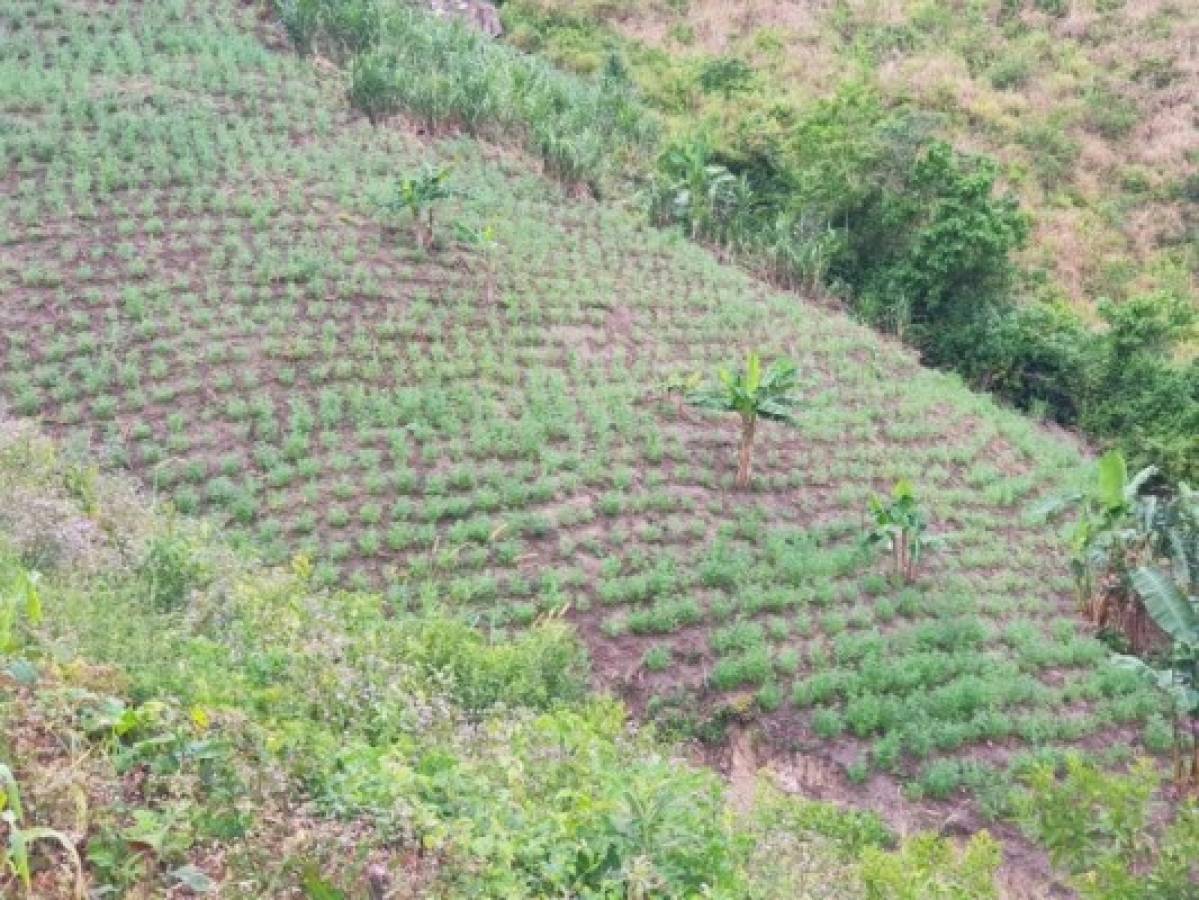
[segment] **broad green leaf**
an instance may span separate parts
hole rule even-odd
[[[1123,506],[1125,502],[1125,490],[1127,483],[1127,468],[1123,454],[1113,449],[1103,456],[1098,463],[1097,491],[1100,502],[1109,509],[1115,509]]]
[[[1181,592],[1169,577],[1159,569],[1143,566],[1133,571],[1131,577],[1134,588],[1157,625],[1177,642],[1193,644],[1199,641],[1199,620],[1191,603]]]
[[[746,375],[746,393],[751,396],[756,393],[761,383],[761,363],[759,355],[755,352],[751,352],[748,357]]]

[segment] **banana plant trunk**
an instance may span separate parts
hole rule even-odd
[[[755,435],[756,423],[756,416],[742,415],[742,431],[739,452],[739,461],[736,482],[737,487],[743,489],[748,487],[751,473],[753,444]]]

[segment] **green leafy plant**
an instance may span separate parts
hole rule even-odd
[[[914,488],[910,481],[902,479],[895,484],[889,501],[873,496],[868,503],[875,524],[866,537],[868,543],[884,545],[892,555],[894,575],[905,583],[911,584],[916,580],[920,562],[925,552],[944,543],[947,535],[927,535],[928,520],[916,497]]]
[[[349,98],[352,105],[364,112],[373,126],[384,116],[395,111],[399,104],[397,81],[398,75],[394,56],[384,51],[375,50],[355,55],[350,68]]]
[[[863,853],[862,871],[866,899],[871,900],[925,900],[929,898],[946,898],[950,900],[983,900],[1000,897],[995,876],[1002,858],[1002,846],[984,830],[975,834],[960,850],[951,841],[933,834],[922,834],[911,837],[896,851],[889,852],[877,847],[867,847]]]
[[[1174,818],[1163,823],[1157,816],[1153,801],[1161,779],[1153,762],[1145,759],[1135,764],[1127,774],[1107,773],[1073,753],[1065,759],[1064,773],[1051,763],[1038,764],[1024,779],[1024,789],[1013,795],[1014,816],[1026,833],[1048,849],[1052,861],[1072,874],[1072,884],[1083,897],[1093,900],[1141,900],[1193,896],[1192,864],[1199,845],[1199,809],[1191,802],[1185,803]]]
[[[448,185],[449,168],[426,165],[418,173],[400,179],[395,185],[392,196],[383,203],[384,207],[394,213],[408,212],[412,218],[415,236],[419,247],[426,250],[432,247],[435,235],[434,207],[436,203],[451,196],[451,191]]]
[[[707,237],[722,239],[727,237],[728,229],[742,191],[736,177],[723,165],[715,161],[710,145],[702,137],[670,147],[662,154],[650,192],[649,201],[651,215],[660,222],[682,224],[692,238]]]
[[[801,401],[795,392],[797,373],[795,365],[786,359],[777,360],[764,370],[759,355],[755,352],[750,352],[744,369],[735,373],[724,367],[718,371],[719,385],[708,389],[692,392],[687,398],[689,403],[701,409],[738,413],[741,421],[741,432],[736,483],[739,488],[747,488],[750,480],[757,423],[760,418],[784,422],[793,421],[793,411]]]
[[[0,848],[0,871],[6,871],[16,876],[28,895],[33,898],[32,887],[31,848],[36,842],[47,841],[59,844],[72,866],[74,874],[73,896],[79,900],[84,897],[85,888],[81,861],[72,841],[63,833],[50,828],[26,825],[19,786],[12,770],[0,762],[0,820],[4,825],[7,832],[6,846]]]
[[[35,627],[41,623],[43,613],[41,596],[38,587],[40,577],[39,573],[20,567],[16,572],[8,591],[0,595],[0,653],[12,652],[18,645],[18,626],[22,620],[29,626]]]
[[[1151,619],[1171,643],[1168,665],[1159,669],[1134,656],[1117,657],[1122,664],[1149,675],[1170,698],[1175,717],[1173,749],[1175,778],[1199,784],[1199,494],[1182,483],[1176,496],[1155,509],[1152,536],[1139,564],[1128,575],[1131,588]],[[1190,745],[1190,760],[1184,760],[1180,751],[1180,724]]]
[[[1079,603],[1099,628],[1117,627],[1128,636],[1134,650],[1142,648],[1146,639],[1144,609],[1132,582],[1132,572],[1153,558],[1163,541],[1164,508],[1159,497],[1146,489],[1159,471],[1154,466],[1145,467],[1130,477],[1123,454],[1115,449],[1099,459],[1094,479],[1084,490],[1053,498],[1038,506],[1037,514],[1053,518],[1067,509],[1077,509],[1077,516],[1068,533],[1071,552],[1071,567]]]

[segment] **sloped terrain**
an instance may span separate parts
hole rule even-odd
[[[274,564],[306,555],[320,584],[379,588],[397,610],[440,599],[484,629],[519,628],[557,614],[576,624],[592,655],[596,682],[679,734],[719,737],[731,723],[756,725],[774,753],[802,752],[820,761],[816,788],[861,799],[893,797],[897,777],[913,797],[954,798],[965,785],[984,791],[1037,752],[1069,745],[1117,762],[1132,753],[1161,701],[1140,679],[1107,663],[1108,650],[1078,624],[1057,536],[1027,514],[1035,499],[1062,486],[1082,460],[1072,442],[996,406],[845,317],[775,291],[620,210],[574,197],[511,150],[445,135],[429,136],[397,119],[375,128],[349,111],[338,74],[267,48],[279,33],[238,5],[15,3],[6,13],[0,59],[4,175],[0,256],[3,394],[18,413],[37,417],[64,443],[89,446],[185,513],[202,513]],[[804,401],[795,428],[762,426],[752,490],[734,491],[736,423],[680,409],[663,388],[669,377],[737,363],[751,349],[797,362]],[[938,532],[952,536],[913,587],[893,584],[885,561],[860,550],[868,499],[912,478]],[[382,209],[397,179],[427,163],[449,166],[453,196],[438,209],[435,247],[419,250],[406,220]],[[490,227],[494,247],[465,239]]]
[[[1049,274],[1049,296],[1061,295],[1086,312],[1101,298],[1119,299],[1158,288],[1195,298],[1196,165],[1199,160],[1199,126],[1193,113],[1199,73],[1193,48],[1199,26],[1192,7],[1167,0],[1016,0],[963,4],[931,2],[773,2],[715,0],[563,3],[558,0],[516,0],[504,6],[513,42],[542,51],[563,65],[585,71],[599,68],[613,39],[627,40],[636,78],[658,103],[691,120],[736,121],[747,107],[757,109],[766,134],[774,106],[829,96],[843,81],[861,79],[876,83],[890,102],[920,109],[955,146],[992,155],[1001,162],[1006,184],[1016,190],[1035,223],[1024,264]],[[707,96],[692,76],[713,61],[739,59],[753,67],[764,89],[734,97]],[[743,139],[752,146],[753,128]]]

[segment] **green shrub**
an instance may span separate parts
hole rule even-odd
[[[165,534],[153,538],[138,569],[138,575],[151,607],[161,611],[178,609],[184,604],[191,589],[201,583],[206,570],[192,542],[180,535]]]
[[[525,632],[510,642],[491,644],[475,629],[464,623],[440,617],[415,619],[406,640],[409,661],[447,679],[452,696],[467,710],[482,710],[497,704],[543,707],[581,697],[585,689],[586,656],[570,631],[560,624],[548,623]]]
[[[950,840],[933,835],[919,835],[905,841],[900,850],[889,852],[868,846],[863,853],[863,879],[868,900],[925,900],[932,897],[960,900],[983,900],[1000,896],[994,877],[1003,858],[1001,846],[985,831],[976,833],[960,850]]]
[[[1147,900],[1151,898],[1192,896],[1194,889],[1192,866],[1199,849],[1199,810],[1192,801],[1185,802],[1172,820],[1162,823],[1155,821],[1153,798],[1162,778],[1151,760],[1142,760],[1125,775],[1104,772],[1074,753],[1066,758],[1063,776],[1052,763],[1037,765],[1024,779],[1025,788],[1013,800],[1016,816],[1027,834],[1048,848],[1053,862],[1073,873],[1073,883],[1083,896],[1100,900]]]

